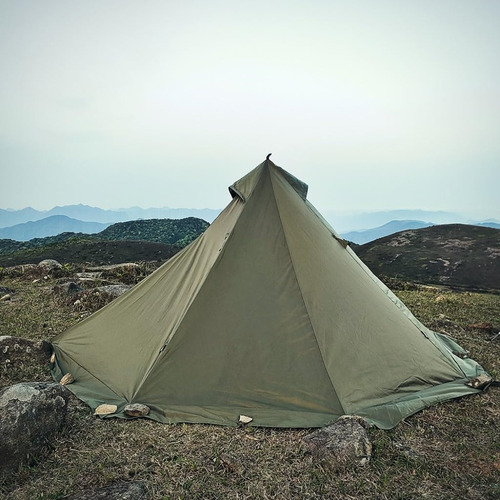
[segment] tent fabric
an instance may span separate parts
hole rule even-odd
[[[69,371],[76,381],[67,387],[94,409],[102,403],[117,404],[118,410],[113,416],[124,417],[123,408],[130,403],[141,403],[151,407],[150,418],[163,422],[190,422],[237,425],[240,414],[252,417],[251,425],[281,427],[316,427],[325,425],[345,414],[359,414],[380,428],[391,428],[408,415],[437,402],[478,392],[464,383],[485,372],[475,361],[452,354],[464,351],[450,339],[425,328],[384,284],[368,269],[306,199],[307,186],[268,159],[229,188],[233,200],[201,236],[130,291],[52,340],[57,359],[52,374],[57,381]]]

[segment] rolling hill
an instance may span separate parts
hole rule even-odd
[[[440,225],[414,230],[407,230],[352,248],[378,277],[388,276],[421,283],[447,285],[460,288],[500,290],[500,230],[488,227],[458,224]]]
[[[48,258],[56,259],[62,263],[75,262],[92,262],[100,264],[107,264],[138,260],[163,260],[168,258],[199,236],[208,226],[208,222],[193,217],[179,220],[163,219],[127,222],[114,224],[97,234],[91,235],[79,233],[65,233],[55,236],[34,239],[27,242],[21,242],[8,239],[0,240],[0,266],[9,266],[28,263],[37,263],[41,260]]]

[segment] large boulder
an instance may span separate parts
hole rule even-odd
[[[366,463],[370,458],[372,453],[372,445],[367,432],[368,425],[363,418],[355,415],[346,415],[341,417],[333,424],[317,430],[303,438],[302,442],[306,449],[314,455],[333,459],[339,462],[356,462],[362,465]]]
[[[0,476],[15,472],[19,466],[31,457],[39,454],[49,441],[52,436],[60,430],[66,414],[69,398],[69,392],[65,387],[55,383],[34,382],[17,384],[6,388],[0,391]]]
[[[67,500],[140,500],[146,497],[146,487],[141,482],[132,482],[118,481],[116,482],[101,488],[97,488],[78,494],[72,496]]]

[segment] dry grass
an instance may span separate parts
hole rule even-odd
[[[485,393],[452,401],[423,411],[409,418],[390,431],[369,429],[375,452],[372,461],[366,466],[336,465],[308,455],[299,443],[308,430],[229,428],[205,425],[167,425],[147,420],[100,420],[92,416],[86,405],[72,397],[64,429],[39,459],[24,467],[0,487],[0,495],[7,499],[61,499],[73,493],[117,480],[142,481],[147,487],[150,499],[194,498],[199,499],[291,498],[306,499],[326,498],[337,499],[447,499],[451,498],[494,499],[500,497],[500,389],[493,386]],[[500,295],[457,293],[442,289],[416,289],[397,292],[419,318],[428,324],[454,326],[444,321],[442,315],[457,324],[452,333],[491,374],[500,375],[500,340],[490,341],[491,334],[465,328],[468,324],[482,321],[500,325]],[[0,334],[40,339],[49,338],[76,322],[89,311],[77,310],[72,301],[62,300],[51,292],[56,280],[52,278],[33,283],[31,278],[11,277],[0,280],[0,285],[14,289],[13,301],[0,303]],[[48,372],[25,367],[14,372],[2,368],[2,384],[6,385],[24,380],[48,379]]]

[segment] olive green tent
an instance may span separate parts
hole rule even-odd
[[[56,358],[53,374],[57,381],[68,371],[76,380],[69,388],[93,408],[104,403],[117,405],[115,416],[124,417],[123,408],[130,403],[142,403],[152,408],[149,417],[162,422],[198,422],[236,426],[240,415],[251,416],[253,426],[320,427],[345,414],[359,414],[381,428],[391,428],[405,417],[433,403],[479,391],[464,384],[473,377],[486,373],[475,361],[455,355],[463,351],[454,341],[423,326],[394,294],[376,278],[306,199],[307,186],[268,159],[230,187],[232,200],[206,232],[127,293],[52,340]]]

